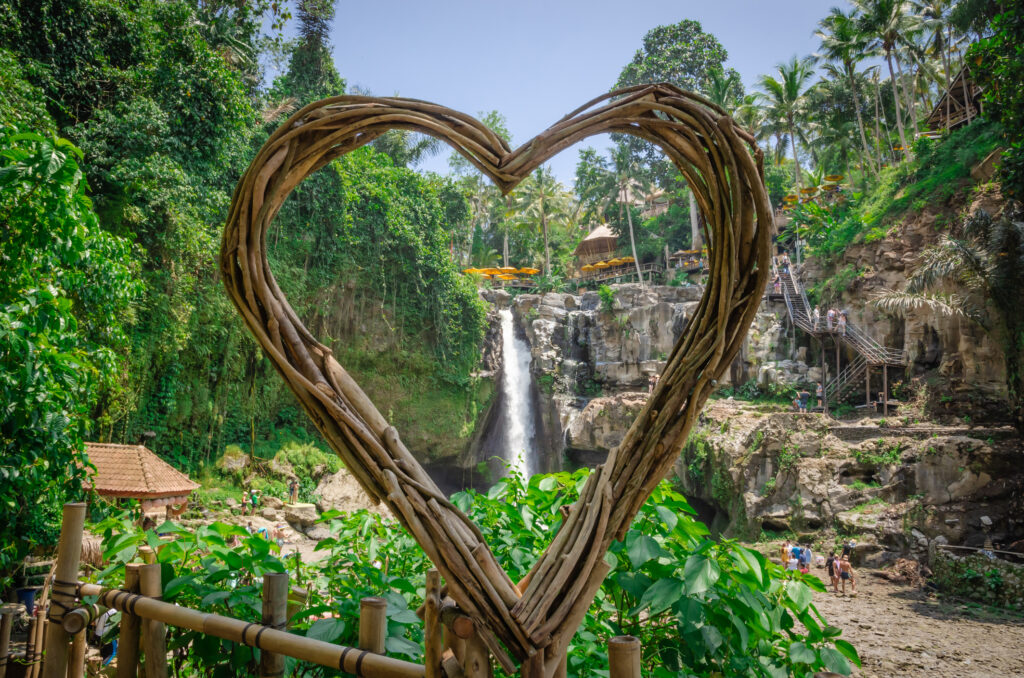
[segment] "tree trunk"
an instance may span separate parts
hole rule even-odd
[[[853,99],[856,112],[858,127],[862,143],[865,153],[861,164],[870,163],[871,171],[877,176],[878,169],[870,161],[870,149],[867,142],[863,119],[855,81],[854,71],[851,65],[848,71]]]
[[[791,147],[794,161],[794,171],[796,184],[798,189],[802,188],[802,185],[800,169],[795,138],[795,131],[792,119],[790,117],[787,121],[791,143]]]
[[[896,120],[899,137],[905,158],[909,160],[911,156],[910,150],[906,140],[902,118],[902,107],[900,101],[900,93],[892,63],[892,55],[891,50],[886,52],[886,58],[892,86],[896,111]]]
[[[544,263],[545,269],[545,277],[551,277],[550,262],[550,254],[548,228],[546,215],[542,202],[540,214],[542,228],[543,232],[544,242],[545,259]]]
[[[644,287],[644,281],[635,245],[634,231],[631,216],[631,210],[629,204],[626,207],[627,222],[628,222],[630,238],[632,253],[640,285],[643,290]]]
[[[692,188],[689,188],[688,194],[689,202],[689,211],[691,230],[691,249],[700,250],[703,246],[703,239],[698,217],[698,206]]]

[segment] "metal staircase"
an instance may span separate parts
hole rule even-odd
[[[825,397],[827,401],[837,403],[852,394],[857,387],[862,385],[870,367],[879,366],[904,367],[907,363],[907,352],[903,350],[883,346],[856,326],[848,322],[842,332],[838,327],[828,328],[826,318],[821,317],[816,324],[812,317],[811,308],[799,279],[792,271],[791,265],[784,270],[779,268],[773,262],[773,272],[778,276],[781,283],[781,290],[792,324],[822,341],[829,334],[839,343],[852,349],[858,356],[842,370],[839,375],[825,386]]]

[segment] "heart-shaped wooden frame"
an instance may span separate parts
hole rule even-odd
[[[492,130],[472,117],[435,104],[412,99],[339,96],[311,104],[298,111],[269,138],[236,188],[222,241],[221,270],[228,293],[250,329],[323,435],[372,498],[385,501],[447,580],[449,595],[476,621],[490,649],[506,668],[514,667],[498,640],[520,660],[542,667],[538,674],[551,676],[609,569],[603,557],[613,540],[621,539],[644,501],[672,467],[701,408],[741,346],[759,304],[767,279],[772,212],[763,182],[763,157],[752,136],[736,127],[723,110],[702,97],[665,84],[630,87],[595,98],[513,152]],[[635,135],[659,145],[684,175],[706,219],[710,255],[708,283],[701,301],[672,352],[656,389],[621,443],[589,479],[552,542],[518,588],[500,568],[478,527],[446,499],[401,441],[396,432],[332,355],[303,325],[275,281],[267,262],[265,237],[270,224],[291,191],[312,172],[394,128],[420,132],[445,140],[507,193],[551,156],[585,138],[605,131]]]

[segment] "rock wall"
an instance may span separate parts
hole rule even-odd
[[[987,538],[1006,544],[1024,536],[1024,472],[1019,463],[1020,445],[1012,429],[917,427],[880,427],[872,422],[861,422],[865,435],[848,436],[855,442],[844,440],[850,426],[839,426],[819,415],[772,411],[768,408],[720,400],[709,403],[677,466],[677,476],[686,494],[708,504],[726,533],[754,539],[764,531],[804,533],[825,530],[858,540],[858,554],[877,564],[907,553],[923,555],[931,543],[981,546]]]
[[[929,207],[897,224],[885,238],[871,243],[853,243],[834,265],[824,268],[816,260],[808,260],[802,277],[807,286],[847,269],[857,274],[841,293],[839,304],[850,312],[850,320],[886,346],[907,349],[912,364],[908,376],[931,390],[930,401],[941,406],[931,412],[939,417],[948,410],[950,415],[999,420],[1005,417],[1003,406],[1007,397],[1004,360],[998,343],[976,323],[965,318],[943,315],[926,308],[899,318],[881,313],[870,301],[885,290],[901,290],[918,264],[919,253],[949,232],[949,225],[982,209],[993,215],[1000,213],[1003,202],[997,190],[986,190],[977,194],[961,215],[954,210]],[[948,290],[962,294],[963,290]]]
[[[986,604],[1024,611],[1024,566],[1001,560],[994,560],[982,555],[973,554],[959,557],[943,550],[937,550],[931,560],[934,582],[943,590],[957,596],[979,601]]]

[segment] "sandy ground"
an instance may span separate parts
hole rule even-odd
[[[1024,676],[1024,616],[989,612],[976,606],[927,595],[921,590],[888,582],[871,576],[868,571],[861,569],[858,573],[858,594],[844,597],[833,594],[815,594],[815,603],[829,623],[843,629],[843,637],[856,647],[864,665],[855,675],[865,678],[883,678],[891,676],[918,676],[930,678],[1007,678]]]

